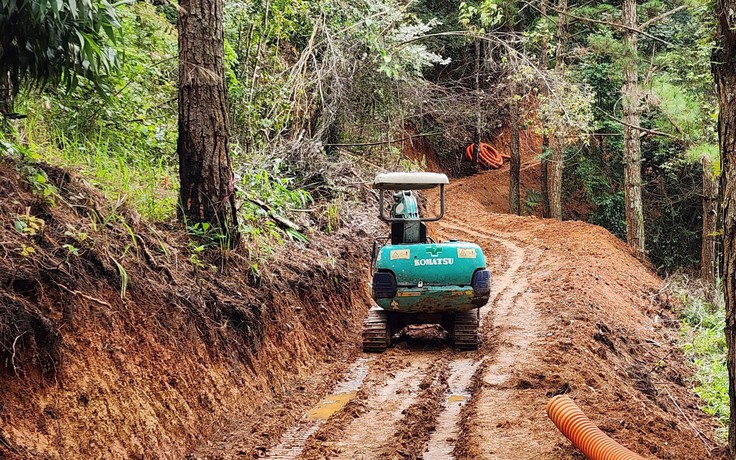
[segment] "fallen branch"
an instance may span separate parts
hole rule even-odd
[[[250,197],[246,197],[249,201],[257,205],[263,209],[271,219],[282,226],[292,229],[298,232],[302,231],[301,230],[300,226],[288,219],[278,214],[266,203],[256,198]]]

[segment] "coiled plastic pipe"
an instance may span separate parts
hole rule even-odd
[[[479,147],[478,158],[478,162],[482,167],[490,169],[497,169],[503,166],[505,160],[510,159],[510,155],[499,153],[492,145],[485,143],[481,143]],[[468,160],[472,160],[475,144],[470,144],[466,149],[466,156]]]
[[[619,444],[604,433],[591,422],[574,402],[568,396],[560,395],[551,399],[546,406],[547,414],[562,433],[584,454],[591,460],[645,460],[644,458],[632,452]]]

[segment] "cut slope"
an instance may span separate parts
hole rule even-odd
[[[326,360],[357,353],[356,341],[367,305],[363,277],[368,243],[357,224],[332,238],[317,237],[306,245],[291,245],[277,250],[258,273],[235,252],[201,255],[192,264],[186,235],[174,228],[145,226],[118,203],[107,203],[95,190],[65,170],[44,166],[51,184],[59,191],[54,204],[41,193],[35,194],[17,170],[28,166],[0,161],[0,246],[5,257],[0,258],[0,330],[2,361],[0,368],[0,457],[39,458],[145,458],[177,458],[221,427],[230,414],[259,408],[281,395],[295,380]],[[219,272],[217,254],[231,258]],[[34,226],[36,235],[18,233],[24,226]]]

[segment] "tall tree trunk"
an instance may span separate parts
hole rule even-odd
[[[520,153],[519,130],[519,112],[518,103],[515,98],[515,94],[512,94],[512,101],[510,105],[510,158],[510,181],[509,196],[510,212],[520,216]]]
[[[477,172],[478,158],[480,150],[482,125],[482,97],[480,86],[481,40],[477,40],[475,46],[475,81],[476,103],[476,119],[474,147],[472,154],[472,166]]]
[[[562,220],[562,180],[564,164],[564,153],[566,145],[564,139],[553,135],[551,152],[549,162],[548,190],[550,205],[550,217],[560,220]],[[568,23],[567,12],[568,4],[567,0],[558,0],[558,19],[557,40],[555,70],[555,77],[558,79],[563,79],[565,70],[565,57],[568,34]]]
[[[622,7],[624,31],[623,38],[625,50],[623,75],[622,98],[622,103],[624,118],[624,150],[623,154],[624,172],[625,207],[627,234],[627,244],[638,254],[643,255],[645,248],[645,241],[641,189],[642,185],[641,174],[641,156],[640,133],[636,128],[640,126],[638,79],[638,58],[637,35],[635,31],[637,23],[636,0],[623,0]]]
[[[717,249],[716,245],[717,241],[717,219],[718,183],[716,178],[713,173],[713,161],[707,156],[702,156],[703,180],[703,219],[701,253],[701,279],[711,287],[716,286],[717,272],[716,268],[717,260]]]
[[[722,214],[723,236],[723,258],[722,273],[724,284],[726,319],[726,342],[728,347],[727,362],[729,378],[729,394],[730,410],[728,444],[732,459],[736,453],[736,232],[736,148],[736,70],[736,0],[717,0],[716,13],[718,32],[716,45],[712,58],[712,69],[718,94],[720,108],[719,117],[719,143],[721,159]]]
[[[13,89],[9,72],[8,74],[0,77],[0,118],[13,112]]]
[[[540,164],[540,181],[541,189],[540,191],[542,203],[543,217],[548,218],[551,216],[551,212],[549,188],[549,183],[548,162],[547,157],[549,150],[549,136],[544,133],[542,141],[542,154]]]
[[[228,125],[224,69],[223,0],[179,0],[179,91],[178,95],[179,113],[177,150],[179,158],[180,192],[179,201],[179,215],[190,223],[207,222],[229,237],[229,245],[236,245],[238,238],[238,230],[235,203],[233,169],[228,147]]]
[[[545,130],[542,140],[542,150],[540,158],[540,190],[543,213],[543,217],[550,217],[550,205],[548,187],[548,166],[547,157],[549,145],[549,137]],[[548,50],[548,42],[546,32],[543,36],[540,53],[540,68],[545,72],[549,69]],[[547,0],[540,0],[540,15],[544,21],[547,17]],[[545,96],[550,95],[545,84],[542,91]]]

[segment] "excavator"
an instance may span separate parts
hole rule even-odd
[[[478,348],[479,308],[486,304],[490,296],[491,274],[487,268],[484,254],[477,244],[452,239],[446,242],[437,242],[427,235],[427,223],[439,221],[445,214],[445,186],[450,182],[445,174],[422,172],[393,172],[377,174],[373,184],[379,195],[379,218],[390,225],[390,235],[374,240],[371,268],[371,294],[376,303],[369,311],[363,325],[363,351],[381,353],[392,345],[393,336],[409,325],[426,324],[438,324],[447,331],[454,347],[460,350],[474,350]],[[440,214],[433,216],[422,216],[415,192],[434,189],[440,188]]]

